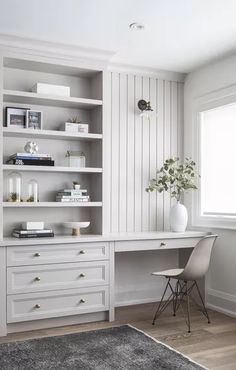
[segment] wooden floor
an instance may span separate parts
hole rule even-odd
[[[186,325],[181,312],[178,313],[177,317],[173,317],[170,312],[164,312],[155,326],[151,326],[151,320],[156,307],[154,304],[139,305],[119,308],[116,309],[116,321],[112,323],[105,322],[77,325],[60,328],[39,330],[31,332],[12,334],[0,339],[0,343],[18,340],[65,334],[84,331],[129,323],[139,329],[147,333],[153,337],[165,343],[210,369],[225,370],[236,370],[236,319],[224,315],[213,311],[209,311],[212,323],[208,324],[205,318],[197,309],[192,307],[191,311],[192,325],[192,333],[187,333]]]

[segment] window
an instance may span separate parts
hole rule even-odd
[[[211,109],[208,103],[204,109],[199,110],[197,124],[198,128],[198,157],[200,177],[198,187],[198,193],[195,197],[194,205],[195,223],[200,225],[216,227],[236,228],[236,102],[232,102],[222,105],[216,104]]]

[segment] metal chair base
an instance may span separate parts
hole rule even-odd
[[[189,281],[177,280],[174,289],[170,282],[172,278],[167,278],[168,280],[161,299],[158,306],[157,310],[153,319],[152,325],[155,325],[156,320],[161,314],[169,305],[172,301],[173,309],[173,316],[176,316],[177,311],[181,307],[188,329],[189,334],[191,331],[190,308],[190,298],[199,306],[195,301],[191,295],[193,288],[196,287],[202,306],[201,311],[207,319],[210,324],[210,318],[202,297],[200,290],[196,281]],[[185,298],[187,302],[187,313],[185,313],[182,303]],[[170,289],[171,293],[168,298],[164,301],[168,288]]]

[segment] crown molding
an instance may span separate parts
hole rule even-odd
[[[152,68],[151,67],[139,66],[132,65],[128,64],[116,63],[110,62],[108,65],[108,70],[112,72],[125,73],[144,76],[151,77],[159,79],[172,81],[175,82],[180,82],[184,83],[187,74],[179,72],[170,71]]]
[[[18,36],[5,34],[0,34],[0,48],[7,52],[17,52],[36,55],[45,56],[49,56],[53,57],[69,59],[74,60],[87,60],[90,62],[98,62],[107,64],[112,56],[114,56],[115,52],[111,51],[82,47],[70,44],[70,45],[58,43]]]

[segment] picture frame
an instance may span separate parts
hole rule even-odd
[[[41,130],[42,130],[43,118],[43,112],[41,111],[32,110],[28,110],[26,113],[26,128],[30,129]]]
[[[29,108],[15,107],[6,107],[6,127],[9,127],[26,128],[26,114],[28,110],[29,112]]]

